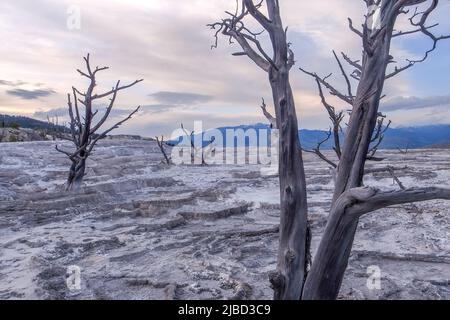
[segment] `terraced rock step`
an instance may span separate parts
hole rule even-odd
[[[201,211],[201,208],[199,208],[194,212],[181,212],[178,214],[188,220],[214,220],[227,218],[234,215],[239,215],[244,214],[248,212],[252,204],[247,203],[241,205],[228,208],[216,211],[213,210],[209,211]]]

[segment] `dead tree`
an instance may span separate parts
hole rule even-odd
[[[109,69],[109,67],[97,67],[93,70],[90,63],[90,55],[89,54],[84,59],[86,66],[86,71],[77,70],[78,73],[89,80],[89,84],[85,93],[72,86],[73,101],[70,93],[68,96],[68,107],[70,119],[70,135],[75,148],[72,152],[63,150],[56,146],[56,150],[68,156],[72,163],[70,169],[66,187],[67,190],[74,190],[79,189],[85,174],[87,158],[91,155],[93,149],[99,140],[103,139],[113,130],[117,128],[128,120],[139,111],[140,107],[138,107],[125,118],[102,132],[99,131],[108,119],[111,113],[119,91],[132,87],[143,80],[137,80],[128,85],[120,86],[120,79],[111,90],[104,93],[95,93],[95,88],[97,85],[96,73]],[[109,98],[109,103],[103,115],[95,125],[93,122],[94,118],[98,115],[98,110],[93,111],[94,103],[105,98]]]
[[[194,135],[195,137],[195,132],[193,131],[188,132],[188,131],[186,130],[182,122],[181,127],[181,128],[185,135],[186,139],[189,139],[189,146],[190,158],[191,164],[194,164],[195,162],[196,151],[195,142]],[[204,160],[202,155],[202,164],[204,164]]]
[[[157,135],[155,138],[158,146],[161,152],[164,157],[165,161],[167,165],[171,165],[171,157],[169,157],[165,149],[166,142],[164,140],[164,136],[160,136],[162,137],[160,139]]]
[[[429,30],[437,25],[427,26],[429,15],[437,8],[439,0],[421,1],[406,0],[386,1],[365,0],[368,9],[362,30],[357,30],[349,18],[349,28],[361,38],[363,50],[361,62],[352,60],[342,52],[342,57],[355,69],[350,76],[358,81],[356,94],[352,95],[352,85],[349,76],[340,64],[340,68],[346,81],[347,88],[346,92],[339,91],[324,78],[313,76],[334,96],[351,105],[351,112],[341,156],[339,161],[332,205],[327,225],[304,286],[303,299],[335,299],[338,294],[347,265],[359,219],[362,215],[391,205],[435,199],[450,199],[450,190],[445,189],[429,188],[384,192],[371,188],[362,188],[366,162],[371,155],[371,145],[379,127],[379,107],[385,81],[421,62],[425,61],[431,52],[436,49],[438,41],[449,38],[448,36],[435,37]],[[406,65],[401,67],[395,66],[392,71],[388,71],[388,66],[394,63],[394,58],[390,55],[391,42],[393,38],[413,33],[422,33],[432,41],[432,46],[420,60],[408,60]],[[409,31],[394,31],[399,15],[407,15],[416,5],[426,5],[424,11],[415,9],[409,19],[413,29]]]
[[[230,42],[236,41],[243,51],[233,54],[237,56],[247,56],[267,75],[271,87],[277,123],[279,130],[279,171],[281,210],[280,243],[277,267],[277,271],[272,275],[271,279],[276,299],[297,299],[301,296],[302,284],[306,275],[309,253],[307,246],[308,231],[307,218],[306,183],[299,138],[297,118],[294,99],[289,79],[290,72],[295,63],[294,55],[287,40],[286,30],[283,25],[280,13],[279,0],[265,0],[267,15],[263,13],[263,0],[256,4],[251,0],[237,1],[237,7],[235,12],[227,12],[227,17],[220,21],[209,25],[215,32],[216,41],[213,47],[217,47],[217,40],[220,33],[229,38]],[[268,55],[269,50],[264,49],[258,37],[262,33],[254,32],[246,26],[246,18],[253,20],[269,35],[272,55]]]
[[[5,124],[5,120],[3,116],[2,119],[0,123],[0,143],[3,142],[3,138],[4,138],[6,134],[5,133],[6,128]]]
[[[58,115],[51,117],[47,114],[47,122],[49,126],[49,127],[46,131],[44,128],[44,133],[45,135],[49,135],[51,136],[53,141],[60,139],[61,140],[67,140],[71,141],[67,134],[68,132],[67,127],[67,123],[64,123],[60,124]]]
[[[405,147],[405,149],[403,149],[399,147],[396,149],[401,153],[399,154],[407,155],[409,151],[409,148],[408,143]]]
[[[365,24],[362,31],[357,30],[350,21],[350,26],[362,39],[363,55],[362,62],[345,59],[357,70],[351,75],[358,80],[358,89],[354,96],[351,91],[351,82],[347,73],[343,72],[349,92],[342,93],[331,85],[326,78],[315,77],[317,81],[335,95],[352,107],[346,136],[337,168],[337,177],[334,195],[326,228],[313,261],[310,266],[309,253],[310,235],[308,231],[305,180],[293,97],[289,81],[289,71],[294,64],[294,57],[286,41],[286,34],[281,22],[279,0],[260,1],[257,5],[251,0],[242,0],[234,13],[227,12],[227,17],[220,22],[210,25],[216,32],[216,47],[218,33],[222,34],[239,43],[243,51],[234,55],[250,57],[261,69],[268,73],[274,100],[276,124],[280,131],[279,171],[281,202],[280,242],[277,269],[271,276],[275,299],[333,299],[337,297],[348,262],[358,221],[362,215],[393,205],[437,199],[450,199],[450,189],[436,188],[422,188],[385,192],[369,187],[362,187],[363,176],[376,129],[380,103],[385,80],[424,60],[436,47],[437,42],[446,38],[433,36],[426,25],[429,16],[437,7],[439,0],[400,0],[384,1],[364,0],[368,8]],[[393,37],[421,32],[433,40],[433,46],[420,61],[408,61],[408,66],[395,68],[390,74],[386,69],[393,61],[390,52],[390,44]],[[251,32],[244,23],[246,17],[252,17],[269,35],[273,51],[273,57],[268,55],[258,40],[259,33]],[[399,32],[393,31],[398,15],[407,14],[409,8],[421,4],[429,5],[424,11],[416,10],[410,20],[415,29],[411,31]],[[375,23],[368,23],[375,15],[381,19]],[[262,12],[264,3],[268,15]]]
[[[48,116],[47,114],[47,122],[50,127],[50,128],[46,130],[44,128],[44,133],[45,135],[49,135],[51,136],[53,141],[55,141],[57,137],[57,126],[59,126],[59,119],[57,115],[55,115],[55,117],[50,118],[49,114]]]
[[[205,152],[205,148],[203,145],[203,139],[201,140],[201,144],[200,146],[196,146],[195,141],[195,131],[189,131],[185,128],[183,124],[181,124],[181,128],[184,133],[185,137],[185,138],[189,140],[190,162],[192,164],[196,164],[196,158],[200,153],[201,159],[201,165],[204,166],[208,165],[205,158],[205,154],[209,154],[213,152],[215,152],[213,144],[214,142],[214,138],[210,140],[208,144],[208,148]],[[202,133],[198,134],[202,135]]]

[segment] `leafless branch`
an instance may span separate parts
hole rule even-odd
[[[383,192],[373,188],[359,188],[351,189],[343,194],[339,202],[346,202],[349,207],[348,214],[357,216],[358,217],[371,212],[384,208],[395,205],[410,203],[420,202],[439,199],[446,200],[450,200],[450,189],[430,187],[428,188],[421,188],[407,189],[399,191]]]
[[[268,119],[271,128],[275,129],[279,128],[277,126],[277,121],[275,117],[274,118],[267,109],[267,106],[265,102],[264,98],[262,98],[262,103],[261,108],[265,117]]]
[[[90,146],[87,150],[87,154],[90,154],[92,151],[94,147],[99,140],[104,139],[107,135],[109,133],[115,129],[119,128],[122,124],[131,119],[133,115],[134,115],[140,110],[140,106],[138,106],[135,110],[130,113],[126,118],[118,122],[108,129],[94,138],[90,144]]]
[[[351,18],[348,18],[349,27],[351,31],[358,35],[358,36],[362,38],[363,37],[363,33],[359,30],[354,27],[353,22]]]
[[[386,131],[389,129],[392,123],[389,119],[388,125],[384,125],[384,122],[386,118],[386,116],[381,113],[378,113],[378,116],[376,128],[375,127],[374,133],[371,140],[372,145],[368,152],[367,160],[378,161],[382,161],[383,159],[375,157],[376,151],[377,153],[379,147],[383,141],[385,136]]]
[[[353,103],[353,97],[342,93],[329,83],[327,80],[332,74],[330,74],[323,78],[319,76],[315,73],[307,71],[303,68],[299,68],[302,72],[312,77],[317,81],[318,81],[328,89],[331,95],[336,96],[342,100],[350,105],[354,104]]]
[[[162,137],[160,139],[157,135],[156,137],[155,136],[156,140],[158,146],[160,150],[163,155],[167,165],[170,165],[171,163],[171,159],[167,154],[166,150],[165,149],[165,145],[164,136],[160,136]]]
[[[430,39],[433,43],[431,48],[427,50],[422,58],[414,60],[415,59],[407,59],[407,64],[401,67],[396,66],[393,72],[386,75],[386,79],[390,79],[404,71],[408,70],[414,66],[418,63],[422,63],[429,57],[430,53],[434,51],[437,47],[438,42],[442,40],[450,39],[450,35],[445,35],[437,36],[430,31],[430,30],[440,25],[436,23],[429,26],[426,26],[429,17],[432,13],[438,6],[439,0],[431,0],[429,7],[424,11],[420,12],[416,6],[413,15],[408,19],[410,23],[415,29],[407,31],[398,31],[392,34],[392,38],[414,34],[421,33]],[[413,1],[413,3],[406,3],[403,5],[412,5],[419,2],[426,2],[424,1]],[[408,10],[403,11],[408,14],[409,10]]]
[[[321,151],[321,148],[323,144],[329,140],[332,134],[331,128],[327,134],[326,138],[322,140],[318,143],[317,147],[311,150],[310,150],[303,148],[302,149],[303,151],[308,153],[312,153],[316,155],[321,159],[330,165],[331,167],[336,168],[337,168],[337,164],[332,161],[325,156]]]

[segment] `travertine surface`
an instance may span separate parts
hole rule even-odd
[[[66,158],[55,151],[53,142],[0,144],[0,299],[270,299],[272,294],[267,274],[275,268],[276,259],[279,198],[277,177],[261,176],[261,167],[256,165],[186,166],[166,166],[161,164],[161,156],[153,141],[107,140],[100,143],[90,161],[84,190],[78,194],[62,192],[69,164]],[[413,205],[404,205],[379,211],[363,218],[360,224],[351,260],[341,292],[342,299],[450,299],[450,202],[432,201]],[[448,150],[422,150],[401,154],[397,151],[383,152],[387,161],[375,165],[409,166],[397,174],[406,187],[439,185],[447,186],[450,175],[450,155]],[[333,186],[327,165],[307,154],[306,161],[310,209],[315,247],[325,224]],[[366,177],[366,184],[385,189],[398,188],[386,172]],[[69,290],[66,285],[67,267],[72,265],[81,267],[81,290]],[[368,290],[369,266],[379,266],[381,273],[381,290]]]

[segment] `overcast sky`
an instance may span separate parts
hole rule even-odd
[[[74,70],[83,66],[82,56],[89,52],[93,65],[110,66],[110,70],[98,75],[99,91],[110,89],[117,79],[127,82],[142,78],[146,80],[129,90],[121,92],[113,116],[118,119],[126,115],[126,111],[142,105],[141,113],[117,132],[145,135],[168,134],[182,122],[191,127],[194,120],[202,120],[206,128],[222,126],[266,122],[258,107],[263,96],[269,102],[271,96],[266,77],[248,58],[230,56],[239,49],[228,43],[227,39],[220,39],[218,49],[211,50],[214,33],[205,26],[223,17],[225,10],[234,10],[235,0],[7,0],[1,0],[0,8],[0,113],[17,114],[45,118],[47,114],[66,114],[66,94],[74,84],[83,92],[87,82]],[[335,72],[334,83],[341,88],[343,84],[332,56],[332,49],[346,52],[356,60],[361,55],[360,40],[348,30],[347,17],[352,17],[357,24],[362,23],[364,8],[362,0],[280,0],[285,25],[289,27],[288,37],[296,56],[297,65],[324,75]],[[425,63],[416,66],[388,82],[383,109],[396,126],[450,123],[450,41],[439,43],[438,48]],[[294,68],[291,73],[301,128],[328,129],[328,119],[320,103],[315,82]],[[406,58],[418,58],[431,43],[424,37],[414,35],[407,38],[396,40],[392,48],[398,62],[403,63]],[[435,30],[437,34],[450,33],[450,1],[444,1],[431,19],[441,23]],[[78,9],[81,17],[79,30],[75,19]],[[336,102],[337,109],[347,107]]]

